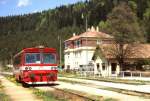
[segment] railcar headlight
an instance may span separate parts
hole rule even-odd
[[[52,67],[52,70],[54,70],[54,67]]]
[[[32,67],[29,67],[29,70],[32,70]]]
[[[54,67],[55,70],[57,70],[57,67]]]
[[[25,70],[28,70],[28,67],[25,67]]]

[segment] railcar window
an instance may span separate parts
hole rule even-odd
[[[26,63],[29,64],[34,64],[32,63],[40,64],[41,63],[40,60],[40,53],[27,53],[25,59]]]
[[[55,64],[56,62],[56,55],[52,53],[44,53],[43,56],[43,63],[46,64]]]

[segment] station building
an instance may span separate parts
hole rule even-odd
[[[119,66],[115,57],[110,51],[111,49],[115,49],[114,40],[113,36],[110,35],[102,32],[99,32],[98,28],[95,29],[93,26],[92,28],[85,32],[78,35],[73,34],[73,36],[65,41],[64,43],[65,45],[64,55],[65,63],[65,69],[75,70],[90,71],[94,71],[95,74],[100,73],[101,73],[102,76],[107,76],[118,75],[122,69]],[[140,59],[150,58],[150,45],[148,44],[140,44],[136,45],[135,46],[137,46],[133,48],[133,46],[127,45],[125,46],[128,47],[132,47],[129,51],[133,51],[134,49],[134,52],[130,54],[128,54],[127,60],[130,60],[126,62],[135,62],[135,60]]]

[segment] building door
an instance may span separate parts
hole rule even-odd
[[[97,68],[97,71],[100,72],[100,64],[98,63],[96,64]]]
[[[111,63],[111,68],[112,74],[115,74],[117,65],[117,63]]]

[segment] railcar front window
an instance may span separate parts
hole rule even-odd
[[[44,53],[43,56],[43,63],[46,64],[55,64],[56,62],[56,55],[52,53]]]
[[[27,53],[25,59],[27,64],[40,64],[41,63],[40,60],[40,53]]]

